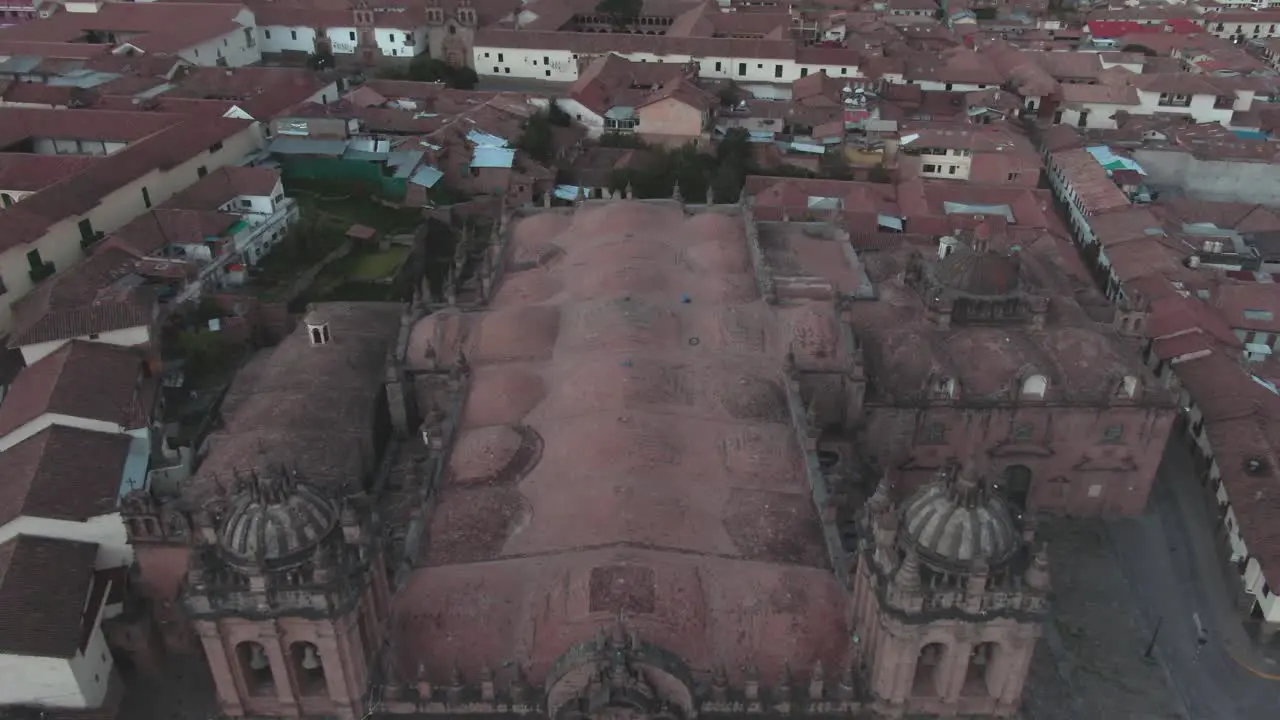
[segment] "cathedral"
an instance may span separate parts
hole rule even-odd
[[[443,288],[421,287],[412,304],[328,303],[312,307],[292,335],[255,359],[237,375],[196,476],[174,497],[134,491],[124,504],[140,588],[153,610],[165,652],[203,654],[214,679],[222,712],[231,717],[540,717],[549,719],[742,717],[1015,717],[1051,596],[1048,550],[1035,536],[1035,516],[1060,509],[1038,479],[1010,484],[1012,464],[1053,467],[1066,483],[1126,483],[1101,492],[1123,498],[1146,481],[1146,459],[1175,411],[1115,333],[1058,308],[1043,262],[974,219],[943,240],[873,259],[852,251],[843,222],[757,222],[751,205],[695,205],[672,201],[580,201],[570,208],[520,209],[497,222],[478,260],[460,254]],[[1010,391],[984,387],[968,368],[930,364],[933,344],[970,342],[990,329],[1090,350],[1083,370],[1047,359],[1009,366]],[[1053,409],[1065,429],[1110,405],[1135,417],[1132,434],[1091,444],[1060,429],[996,445],[950,419],[970,404],[969,425],[1008,417],[1016,429]],[[917,357],[886,365],[909,332],[918,338]],[[1096,473],[1080,463],[1093,455],[1112,463]],[[1112,479],[1118,457],[1137,465]]]

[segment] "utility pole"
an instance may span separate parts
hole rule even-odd
[[[1143,657],[1148,660],[1153,659],[1153,652],[1156,641],[1162,626],[1163,616],[1159,616],[1158,620]]]

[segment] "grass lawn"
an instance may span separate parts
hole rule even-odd
[[[322,199],[309,193],[300,193],[297,198],[304,216],[319,214],[326,216],[349,226],[355,224],[365,225],[385,234],[411,233],[422,221],[420,210],[388,207],[372,200],[354,197],[336,200]]]
[[[361,251],[352,252],[343,259],[347,263],[346,280],[357,281],[378,280],[394,276],[409,255],[410,247],[394,245],[387,250]]]

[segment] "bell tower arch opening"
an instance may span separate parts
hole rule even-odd
[[[962,694],[968,696],[986,696],[994,694],[992,685],[995,678],[994,667],[999,655],[1000,648],[997,643],[988,641],[977,644],[971,651],[969,655],[964,684],[962,688]]]
[[[309,642],[297,642],[292,645],[290,655],[299,694],[303,696],[324,696],[328,691],[324,668],[320,653],[315,645]]]
[[[240,643],[235,650],[241,675],[247,694],[251,696],[272,696],[275,692],[275,681],[270,662],[263,645],[254,641],[246,641]]]
[[[921,647],[917,656],[914,677],[912,687],[912,697],[938,697],[943,694],[942,671],[943,662],[947,653],[947,648],[945,644],[938,642],[932,642]]]

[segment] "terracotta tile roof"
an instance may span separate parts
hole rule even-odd
[[[0,252],[32,242],[43,236],[53,224],[74,215],[82,214],[98,204],[104,196],[153,170],[169,170],[205,151],[211,146],[249,128],[251,121],[142,112],[120,113],[108,111],[44,110],[2,108],[0,112],[0,145],[9,145],[37,135],[114,140],[133,140],[127,147],[30,196],[14,206],[0,210],[0,224],[7,229],[0,241]],[[148,136],[128,130],[139,126],[154,128],[157,123],[162,127]],[[88,112],[92,112],[92,121],[86,121]]]
[[[18,153],[0,153],[0,189],[9,191],[34,192],[54,184],[102,160],[102,158],[87,156],[65,156]]]
[[[118,229],[111,237],[141,255],[152,255],[169,245],[179,243],[199,244],[210,238],[221,237],[227,230],[240,221],[238,216],[214,210],[177,209],[170,207],[158,207]]]
[[[190,210],[215,210],[238,196],[271,197],[280,181],[280,173],[272,168],[227,166],[209,174],[190,187],[175,194],[160,207],[164,208]]]
[[[8,343],[12,347],[75,338],[127,328],[150,325],[154,316],[155,297],[149,289],[116,284],[135,270],[138,256],[122,248],[104,246],[68,271],[47,279],[14,304],[14,329]]]
[[[1177,335],[1161,338],[1154,341],[1152,347],[1155,354],[1159,359],[1168,361],[1182,358],[1195,353],[1214,351],[1217,346],[1213,339],[1208,335],[1198,330],[1193,330]]]
[[[0,453],[0,526],[22,516],[81,522],[115,511],[120,493],[124,467],[133,438],[126,434],[114,434],[54,425]]]
[[[154,378],[146,378],[144,360],[136,350],[102,343],[74,340],[23,370],[0,405],[0,438],[47,413],[103,421],[131,429],[145,426],[150,418],[156,391]]]
[[[1280,332],[1280,287],[1272,283],[1247,283],[1227,282],[1217,288],[1215,304],[1227,322],[1234,328],[1271,333]]]
[[[79,648],[85,599],[93,582],[93,571],[98,548],[96,544],[23,535],[19,535],[0,546],[0,652],[17,655],[66,658],[73,657]]]

